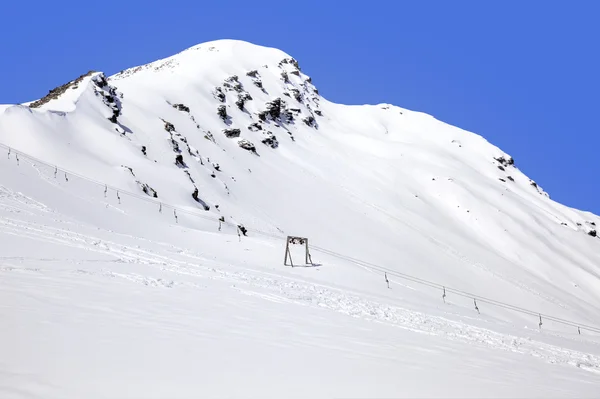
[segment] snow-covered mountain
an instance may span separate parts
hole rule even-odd
[[[174,56],[109,76],[91,71],[28,104],[0,106],[0,144],[11,148],[9,156],[0,158],[0,280],[3,322],[0,367],[0,392],[18,397],[27,393],[44,397],[148,397],[216,395],[436,396],[544,396],[595,395],[600,381],[600,340],[593,332],[545,320],[540,330],[538,313],[598,327],[600,310],[600,242],[596,233],[600,217],[556,203],[537,184],[518,169],[518,162],[482,137],[444,123],[428,115],[386,104],[351,106],[328,102],[292,56],[278,50],[229,39],[196,45]],[[315,267],[289,269],[282,264],[285,235],[309,237]],[[401,279],[404,274],[448,287],[444,303],[439,287]],[[483,297],[533,311],[517,312],[481,301]],[[459,290],[481,298],[475,307],[472,298],[452,295]],[[248,236],[238,239],[236,226],[245,226]],[[389,291],[382,270],[389,270]]]

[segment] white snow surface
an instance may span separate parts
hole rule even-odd
[[[11,147],[0,159],[0,398],[398,397],[597,397],[600,385],[600,334],[544,319],[540,330],[537,312],[590,326],[600,327],[600,239],[592,236],[600,217],[555,203],[511,162],[511,157],[478,135],[450,126],[428,115],[386,104],[351,106],[335,104],[321,97],[307,75],[282,51],[231,39],[197,45],[176,55],[105,78],[102,73],[92,73],[58,97],[35,109],[27,105],[0,105],[0,144]],[[309,237],[313,267],[283,266],[285,235]],[[480,302],[476,311],[472,299],[447,293],[444,303],[441,289],[399,278],[398,272],[533,311],[531,315]],[[279,117],[264,112],[277,97],[285,102]],[[295,264],[304,266],[302,249],[294,246],[292,256]],[[248,227],[248,236],[237,237],[237,224]],[[239,129],[239,137],[227,138],[223,129]],[[220,118],[217,107],[224,106],[228,117]],[[388,289],[381,267],[390,271]],[[169,205],[178,207],[177,222]]]

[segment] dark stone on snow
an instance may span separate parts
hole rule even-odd
[[[217,109],[217,113],[221,119],[225,122],[228,120],[228,116],[227,112],[226,107],[225,105],[220,105]]]
[[[217,100],[223,103],[224,101],[225,103],[226,98],[225,94],[222,92],[222,88],[220,87],[216,87],[215,90],[214,95]]]
[[[141,186],[144,193],[154,198],[158,198],[157,192],[151,187],[147,184],[138,182]]]
[[[256,153],[256,148],[254,144],[247,140],[243,139],[238,141],[238,145],[242,148],[249,151],[253,153]]]
[[[171,133],[175,131],[175,128],[173,124],[164,120],[163,119],[164,124],[164,128],[167,132]]]
[[[242,93],[238,95],[238,99],[235,104],[237,105],[239,109],[243,111],[244,110],[245,102],[253,99],[249,93]]]
[[[185,163],[181,154],[180,154],[176,156],[175,160],[175,164],[180,167],[183,168],[187,168],[187,166]]]
[[[262,140],[261,141],[262,143],[269,146],[274,149],[278,147],[279,144],[277,139],[275,135],[274,136],[272,132],[267,132],[265,133],[266,137]]]
[[[316,123],[315,117],[309,116],[301,120],[306,124],[306,125],[310,127],[314,127]]]
[[[189,113],[190,111],[189,107],[186,106],[182,104],[173,104],[173,107],[181,111]]]
[[[223,132],[227,138],[234,138],[239,137],[241,133],[240,129],[233,128],[235,129],[224,129]]]
[[[260,124],[256,123],[253,123],[249,125],[248,128],[250,131],[257,131],[262,130],[262,126]]]
[[[267,103],[267,111],[273,120],[275,120],[280,117],[281,113],[282,106],[282,102],[280,98],[276,98],[276,99],[269,103]]]
[[[505,166],[512,166],[514,165],[514,161],[512,157],[509,157],[507,160],[504,156],[500,156],[500,157],[494,159],[502,165]]]

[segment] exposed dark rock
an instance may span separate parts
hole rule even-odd
[[[205,133],[204,138],[213,142],[213,143],[217,143],[216,142],[213,135],[210,131],[205,131]]]
[[[222,120],[227,123],[227,122],[229,119],[229,117],[227,113],[226,106],[224,105],[220,105],[217,109],[217,113]]]
[[[239,225],[237,226],[240,232],[245,236],[247,236],[247,230],[243,225]]]
[[[29,106],[31,108],[37,108],[45,104],[54,99],[58,98],[63,94],[70,88],[77,85],[86,77],[91,75],[96,72],[91,70],[86,73],[80,76],[74,80],[50,90],[48,94],[42,98],[36,101],[32,102]],[[106,79],[102,76],[99,80],[104,85],[107,85]],[[105,87],[101,86],[99,87]]]
[[[95,83],[99,88],[104,88],[108,86],[108,82],[105,77],[104,75],[99,75],[96,80]],[[88,76],[92,73],[94,72],[90,71],[84,76]],[[81,76],[80,78],[77,79],[81,79]]]
[[[132,168],[124,165],[121,166],[126,169],[131,173],[134,178],[135,176],[135,175]]]
[[[282,100],[279,98],[277,98],[271,102],[267,103],[267,111],[273,120],[275,120],[279,118],[281,114],[282,104]]]
[[[255,86],[256,86],[261,89],[264,90],[263,85],[261,81],[258,80],[253,82]]]
[[[322,111],[318,110],[315,110],[314,113],[319,116],[323,116]]]
[[[237,105],[239,109],[243,111],[244,110],[245,102],[253,99],[249,93],[241,93],[238,95],[238,99],[235,104]]]
[[[175,131],[175,128],[173,124],[164,120],[163,119],[164,124],[164,128],[167,132],[171,133]]]
[[[191,182],[194,184],[195,184],[195,182],[191,176],[190,172],[187,169],[186,171],[185,169],[184,174],[185,172]]]
[[[286,72],[282,72],[281,75],[281,79],[282,79],[284,83],[290,83],[288,74]]]
[[[505,168],[503,166],[499,165],[497,166],[498,168],[499,169],[503,171],[505,171]]]
[[[309,116],[301,120],[308,126],[311,127],[316,127],[316,121],[314,117],[313,116]]]
[[[275,135],[273,135],[273,133],[269,131],[268,130],[265,134],[266,137],[262,140],[261,141],[262,143],[271,147],[272,148],[277,148],[279,144],[277,139]]]
[[[293,58],[285,58],[279,62],[278,66],[281,67],[285,64],[290,64],[294,66],[297,70],[301,70],[299,66],[299,65],[298,61]]]
[[[240,129],[235,128],[233,129],[224,129],[223,132],[227,138],[235,138],[239,137],[241,133]]]
[[[262,130],[262,126],[260,124],[256,123],[253,123],[249,125],[248,128],[250,131],[257,131]]]
[[[499,178],[500,181],[505,182],[506,182],[506,180],[501,178]]]
[[[188,107],[183,104],[173,104],[172,106],[180,111],[181,111],[189,113],[190,111],[189,107]]]
[[[292,74],[298,76],[300,76],[300,72],[298,70],[294,70],[290,72]]]
[[[216,87],[214,92],[213,93],[214,97],[219,101],[223,103],[224,101],[225,103],[226,98],[225,94],[223,92],[221,87]]]
[[[205,211],[206,211],[210,210],[210,206],[203,201],[203,200],[199,198],[199,193],[197,187],[194,187],[194,192],[193,190],[192,196],[194,200],[202,205]]]
[[[297,89],[292,89],[292,94],[295,99],[300,103],[303,103],[303,99],[301,94],[299,90]]]
[[[177,153],[181,153],[181,150],[177,141],[171,136],[170,142],[172,146],[173,151]]]
[[[226,89],[232,90],[238,92],[242,92],[243,88],[242,84],[239,82],[238,77],[237,75],[234,75],[224,80],[223,87],[228,88]]]
[[[597,233],[596,230],[590,230],[587,234],[593,237],[597,237]]]
[[[242,139],[238,141],[238,145],[242,148],[249,151],[253,153],[256,153],[256,148],[254,144],[249,141],[245,139]]]
[[[258,77],[258,72],[257,70],[254,70],[247,72],[246,75],[251,77],[256,78]]]
[[[494,159],[502,165],[505,166],[512,166],[514,165],[514,161],[512,157],[509,157],[507,160],[504,156],[500,156],[500,157]]]
[[[511,176],[507,176],[507,179],[513,182],[515,181],[513,177]]]
[[[148,184],[137,181],[141,188],[144,193],[154,198],[158,198],[157,192],[151,187]]]
[[[181,154],[180,154],[176,156],[175,160],[175,164],[180,167],[183,168],[187,168],[187,166],[185,163]]]
[[[147,150],[146,146],[142,146],[141,150],[144,155],[147,156]]]

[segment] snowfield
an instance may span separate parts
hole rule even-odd
[[[441,122],[428,115],[386,104],[350,106],[327,102],[294,58],[280,51],[230,39],[197,45],[174,56],[109,76],[92,71],[29,104],[0,105],[0,216],[0,398],[20,398],[367,397],[598,397],[600,380],[600,240],[597,236],[598,216],[558,204],[518,168],[518,161],[477,135]],[[287,235],[308,237],[313,265],[304,265],[302,247],[292,246],[293,267],[282,265]],[[238,233],[239,224],[247,228],[247,237]]]

